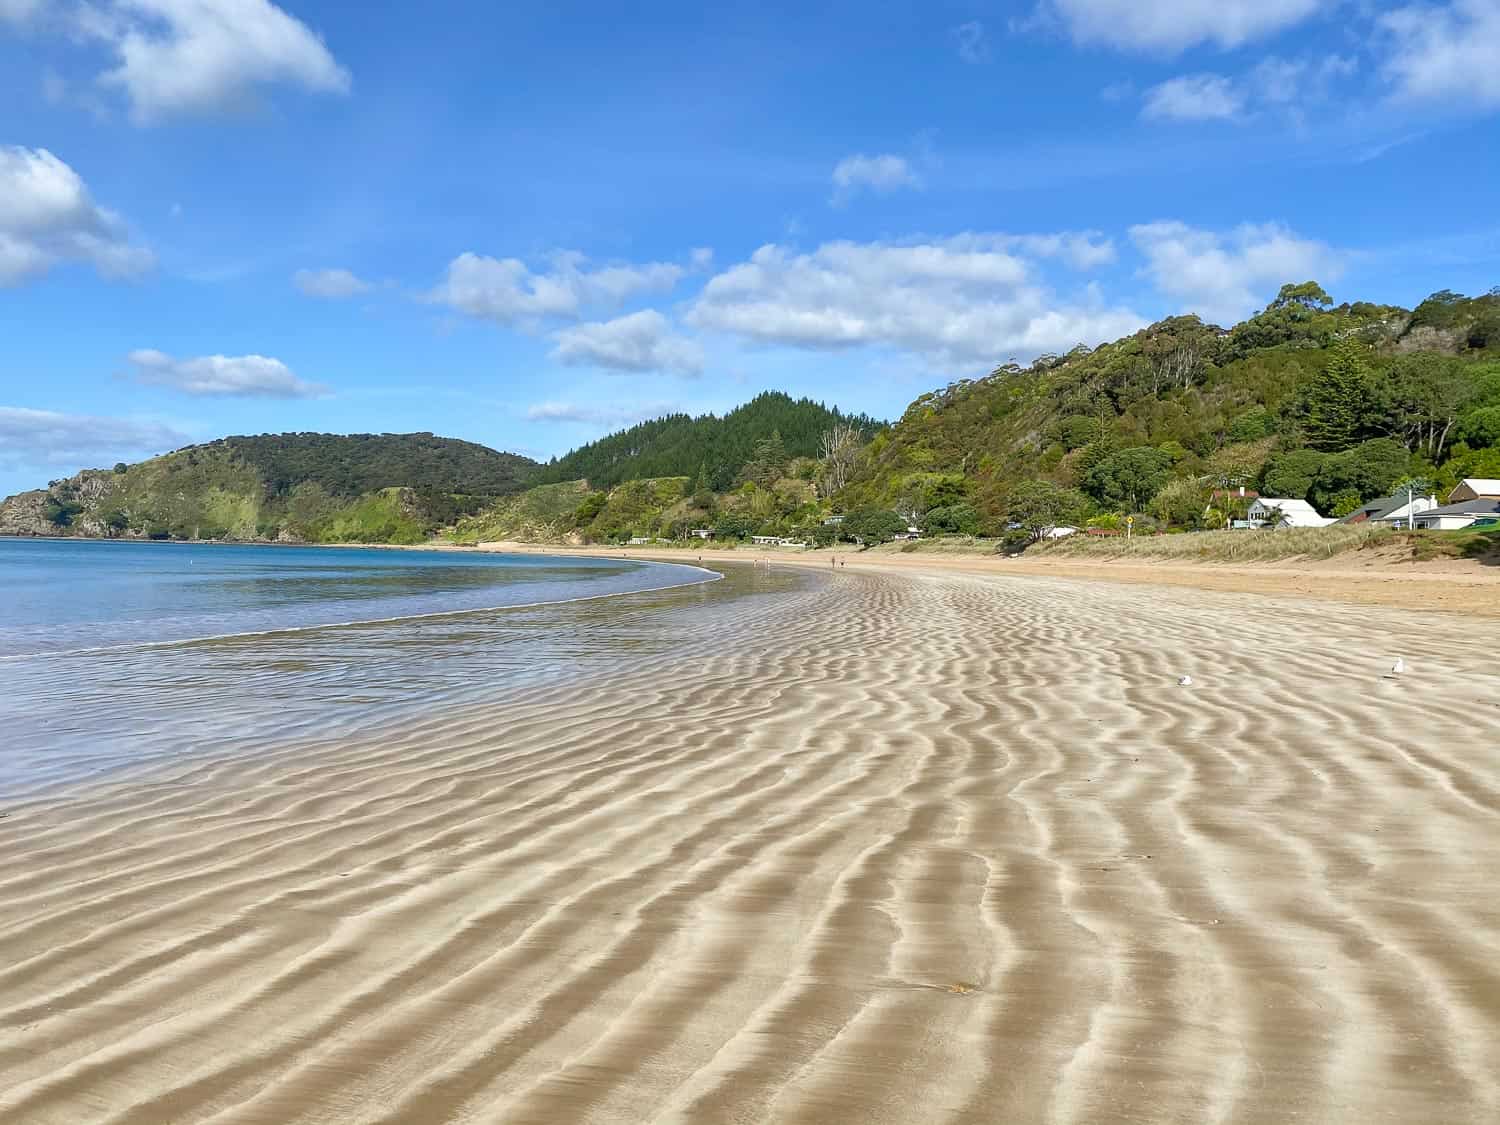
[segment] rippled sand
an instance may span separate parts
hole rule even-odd
[[[379,739],[273,752],[252,763],[210,758],[10,805],[0,823],[0,1121],[29,1123],[304,1122],[1496,1122],[1500,1115],[1500,685],[1493,632],[1466,620],[1306,602],[1036,579],[896,575],[848,571],[779,597],[729,598],[701,610],[680,649],[639,653],[627,669],[397,726]],[[1399,654],[1408,674],[1382,677]]]

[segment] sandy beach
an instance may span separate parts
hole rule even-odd
[[[581,685],[531,685],[496,703],[434,712],[371,738],[188,761],[6,804],[0,822],[0,1121],[23,1123],[731,1123],[1494,1122],[1500,1118],[1500,679],[1492,625],[1469,614],[1313,599],[1298,587],[1244,591],[860,561],[806,573],[794,592],[745,598],[692,589],[659,596],[712,599],[679,647],[630,656]]]

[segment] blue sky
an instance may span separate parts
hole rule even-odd
[[[1479,293],[1500,282],[1500,5],[1491,0],[1396,4],[1346,0],[1106,0],[735,5],[532,3],[339,4],[299,0],[0,0],[0,495],[75,471],[236,432],[429,430],[544,457],[663,409],[724,410],[770,387],[893,418],[922,391],[1007,361],[1115,337],[1165,315],[1194,311],[1225,324],[1262,306],[1283,281],[1317,278],[1337,297],[1412,303],[1439,287]]]

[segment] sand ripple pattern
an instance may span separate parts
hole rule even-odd
[[[73,1125],[510,1122],[1184,1122],[1497,1122],[1500,1108],[1500,685],[1493,636],[1457,618],[1054,580],[893,575],[849,570],[766,596],[705,601],[680,645],[652,648],[585,682],[532,685],[490,704],[445,708],[367,736],[187,763],[13,803],[0,823],[0,1121]],[[1410,669],[1399,681],[1381,676],[1399,653]]]

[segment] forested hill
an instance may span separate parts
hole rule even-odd
[[[1217,526],[1242,514],[1225,495],[1242,487],[1278,498],[1308,499],[1325,516],[1342,516],[1408,479],[1443,495],[1459,477],[1500,477],[1500,289],[1475,299],[1440,291],[1411,309],[1363,303],[1336,305],[1315,282],[1286,285],[1267,309],[1227,331],[1189,316],[1171,318],[1113,343],[1040,358],[1027,369],[1008,364],[984,378],[956,383],[918,398],[895,425],[870,443],[838,503],[845,507],[892,508],[918,516],[931,507],[966,504],[980,528],[995,531],[1032,520],[1112,526],[1129,513],[1138,526],[1187,529]]]
[[[315,482],[332,495],[347,498],[390,487],[405,487],[421,492],[460,493],[472,495],[501,495],[514,491],[531,476],[538,465],[530,459],[457,439],[437,437],[429,433],[344,435],[309,433],[232,436],[181,452],[223,450],[255,471],[272,495],[284,495],[303,482]]]
[[[528,459],[471,443],[427,434],[340,435],[296,433],[229,438],[186,448],[133,465],[120,464],[109,470],[88,470],[0,503],[0,534],[337,542],[419,542],[457,519],[526,486],[537,465]]]
[[[822,437],[841,423],[851,424],[867,439],[884,428],[884,424],[863,415],[847,415],[806,398],[795,400],[783,393],[767,392],[721,417],[711,414],[694,417],[678,413],[636,425],[577,449],[545,466],[536,478],[545,484],[584,479],[595,489],[608,488],[629,480],[674,477],[688,477],[719,493],[732,488],[755,455],[758,445],[778,433],[787,458],[819,456]]]

